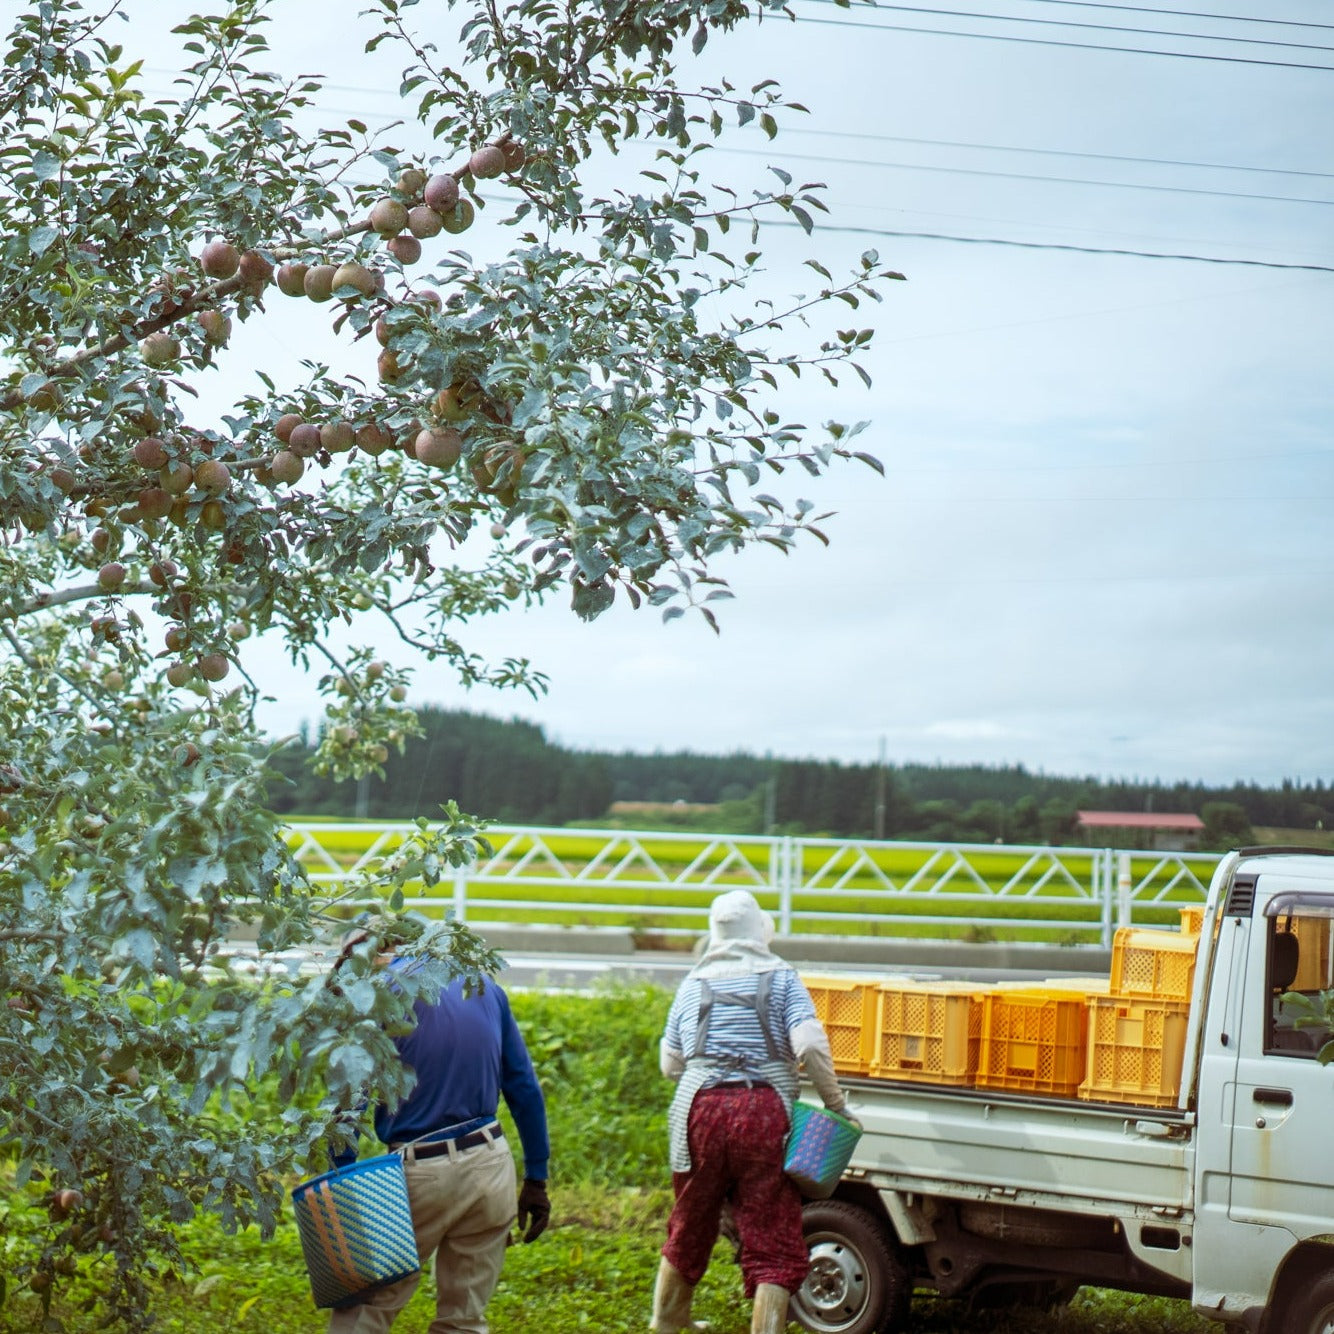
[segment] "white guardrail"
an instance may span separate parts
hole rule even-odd
[[[418,910],[449,909],[461,921],[630,927],[646,934],[697,932],[705,927],[710,899],[726,889],[749,888],[774,916],[783,935],[825,933],[979,939],[1020,938],[1111,946],[1114,927],[1134,922],[1175,924],[1174,910],[1202,903],[1218,855],[1188,852],[984,844],[962,844],[493,826],[485,831],[493,852],[406,902]],[[313,882],[336,892],[351,875],[372,869],[416,829],[412,823],[294,821],[290,826],[292,848]]]

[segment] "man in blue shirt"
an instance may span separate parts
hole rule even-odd
[[[424,1264],[435,1255],[437,1313],[427,1334],[486,1334],[485,1308],[498,1282],[511,1227],[517,1217],[524,1243],[534,1241],[546,1228],[550,1212],[546,1188],[549,1148],[544,1098],[504,990],[490,979],[467,995],[460,978],[442,990],[435,1004],[415,1003],[416,1028],[394,1041],[404,1062],[417,1073],[415,1088],[394,1111],[376,1110],[376,1134],[393,1150],[402,1150],[418,1254]],[[329,1334],[384,1334],[414,1293],[419,1274],[369,1293],[361,1305],[330,1313]],[[523,1184],[516,1201],[516,1164],[495,1113],[502,1095],[512,1115],[523,1149]],[[356,1159],[355,1146],[335,1157],[339,1166]],[[412,967],[409,960],[395,960],[391,967]]]

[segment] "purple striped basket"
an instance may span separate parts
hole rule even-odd
[[[862,1131],[856,1124],[830,1110],[799,1102],[794,1105],[791,1130],[787,1144],[784,1169],[806,1198],[823,1199],[831,1195],[848,1164]]]
[[[292,1192],[294,1212],[316,1307],[336,1307],[354,1305],[365,1293],[418,1272],[419,1264],[402,1159],[396,1154],[386,1154],[356,1162],[296,1186]]]

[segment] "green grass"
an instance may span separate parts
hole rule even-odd
[[[668,1205],[667,1191],[554,1189],[552,1227],[535,1244],[510,1248],[499,1288],[487,1311],[493,1334],[572,1334],[636,1332],[645,1329]],[[325,1329],[325,1316],[313,1307],[294,1228],[286,1223],[268,1243],[252,1232],[229,1236],[213,1223],[200,1221],[190,1228],[186,1248],[197,1270],[186,1278],[165,1278],[158,1283],[160,1334],[317,1334]],[[1193,1314],[1184,1302],[1083,1288],[1067,1310],[1051,1314],[1025,1310],[1001,1314],[971,1312],[961,1304],[920,1295],[914,1304],[912,1334],[967,1334],[988,1330],[1001,1334],[1222,1334],[1223,1327]],[[710,1322],[714,1334],[744,1334],[751,1327],[739,1275],[727,1247],[720,1245],[696,1296],[695,1316]],[[42,1327],[39,1303],[32,1294],[15,1294],[0,1309],[0,1334],[33,1334]],[[404,1334],[425,1334],[434,1312],[427,1280],[394,1326]],[[70,1334],[89,1334],[98,1326],[67,1302],[52,1307]]]
[[[657,1072],[657,1045],[671,997],[646,984],[591,996],[515,993],[511,1002],[545,1088],[553,1149],[552,1227],[536,1244],[510,1248],[501,1284],[488,1310],[493,1334],[617,1334],[646,1328],[653,1279],[670,1206],[666,1119],[669,1086]],[[268,1242],[252,1231],[229,1235],[211,1218],[199,1217],[184,1229],[181,1243],[189,1268],[184,1275],[160,1274],[152,1284],[160,1334],[318,1334],[326,1318],[313,1307],[294,1224],[288,1216]],[[1193,1315],[1185,1303],[1084,1289],[1067,1311],[1049,1316],[1027,1311],[997,1319],[923,1296],[915,1309],[912,1334],[968,1334],[989,1329],[1002,1334],[1219,1334],[1221,1327]],[[715,1334],[746,1334],[750,1315],[728,1247],[720,1246],[697,1295],[696,1316],[711,1321]],[[10,1260],[10,1287],[0,1304],[0,1334],[39,1334],[43,1329],[41,1302],[21,1284],[23,1237],[10,1233],[0,1188],[0,1248]],[[52,1310],[65,1334],[90,1334],[102,1325],[83,1305],[105,1259],[83,1256],[78,1277],[60,1280]],[[425,1334],[433,1313],[427,1283],[394,1327],[405,1334]]]

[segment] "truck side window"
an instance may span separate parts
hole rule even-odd
[[[1328,1027],[1311,1024],[1299,1007],[1283,999],[1286,994],[1299,993],[1317,1000],[1321,992],[1331,989],[1331,932],[1334,922],[1326,915],[1303,915],[1298,905],[1295,910],[1270,918],[1267,923],[1267,985],[1270,1002],[1265,1051],[1285,1056],[1314,1059],[1321,1048],[1334,1035]]]

